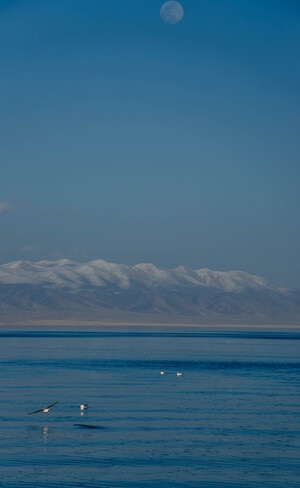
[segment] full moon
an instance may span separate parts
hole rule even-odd
[[[162,19],[167,23],[171,24],[175,24],[181,21],[183,17],[184,13],[184,10],[182,6],[179,2],[171,0],[166,2],[161,6],[160,13]]]

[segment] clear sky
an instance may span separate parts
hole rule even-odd
[[[185,17],[173,26],[160,18],[161,0],[0,0],[0,263],[21,259],[31,260],[68,258],[84,261],[98,258],[125,264],[148,262],[167,267],[180,265],[217,270],[243,270],[300,289],[300,199],[299,138],[300,36],[300,0],[181,0]]]

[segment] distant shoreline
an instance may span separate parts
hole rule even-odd
[[[205,323],[201,324],[197,323],[177,322],[144,322],[116,321],[112,322],[104,321],[100,321],[64,320],[41,320],[39,321],[24,321],[0,322],[0,328],[14,328],[12,329],[31,327],[35,329],[43,329],[47,327],[52,328],[77,328],[86,329],[90,327],[93,328],[124,328],[128,327],[137,328],[174,328],[212,330],[220,329],[225,330],[243,330],[247,331],[252,330],[300,330],[300,324],[243,324],[229,323],[225,324],[217,323]]]

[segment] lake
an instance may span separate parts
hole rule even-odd
[[[176,327],[158,328],[118,327],[74,329],[0,329],[0,416],[1,428],[0,451],[0,487],[62,487],[136,488],[245,487],[299,487],[300,425],[299,391],[300,369],[300,333],[296,330],[216,330]],[[47,413],[27,414],[58,401]],[[81,412],[79,406],[81,402],[88,403],[87,411]]]

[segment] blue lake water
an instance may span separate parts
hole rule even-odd
[[[193,328],[125,328],[80,329],[25,330],[0,329],[0,487],[56,487],[144,488],[237,487],[300,487],[300,424],[299,391],[300,369],[300,333],[296,331],[212,331]],[[49,413],[26,414],[59,400]],[[90,405],[83,414],[79,406],[82,401]]]

